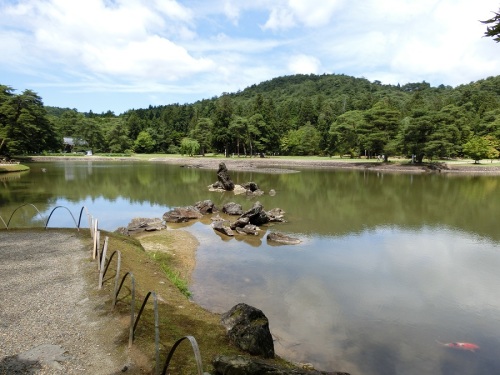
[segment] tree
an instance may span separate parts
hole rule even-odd
[[[192,130],[190,135],[193,139],[197,141],[199,145],[201,154],[204,156],[206,151],[211,147],[213,127],[214,127],[212,120],[205,117],[201,117],[197,122],[194,129]]]
[[[4,141],[4,145],[10,153],[16,154],[39,153],[45,150],[58,150],[62,145],[62,140],[58,141],[53,125],[49,120],[41,98],[34,92],[30,90],[25,90],[22,94],[9,96],[0,106],[0,119],[2,126],[0,131],[0,135]]]
[[[130,139],[128,138],[126,126],[120,121],[114,124],[108,132],[106,137],[109,149],[110,152],[115,153],[121,153],[130,149],[131,143]]]
[[[342,155],[348,154],[352,157],[360,155],[360,129],[364,128],[366,120],[363,111],[356,110],[354,111],[349,111],[339,116],[335,122],[331,126],[330,130],[331,140],[330,151],[332,154],[336,152]]]
[[[199,152],[200,146],[198,142],[196,140],[189,138],[186,137],[181,140],[181,155],[188,154],[189,156],[193,156]]]
[[[491,151],[490,149],[491,147],[490,143],[486,138],[477,136],[473,136],[467,143],[463,145],[463,150],[464,154],[474,160],[475,163],[479,163],[480,159],[485,159],[489,157]]]
[[[228,152],[229,144],[231,139],[231,135],[229,129],[233,113],[233,108],[231,98],[228,94],[224,93],[217,101],[215,110],[213,118],[214,127],[213,134],[213,141],[214,145],[217,150],[224,150],[225,154]]]
[[[309,123],[296,130],[290,130],[285,137],[282,138],[281,147],[282,151],[286,154],[297,155],[313,155],[318,154],[321,136],[318,130]]]
[[[361,136],[360,137],[360,145],[362,149],[367,150],[369,156],[383,154],[386,162],[388,159],[390,147],[388,147],[386,151],[386,145],[393,139],[399,130],[400,116],[401,116],[400,112],[390,107],[386,101],[377,102],[370,110],[365,111],[365,126],[360,129]]]
[[[149,132],[144,130],[140,132],[137,138],[134,143],[134,151],[140,153],[147,153],[152,152],[155,146],[155,143],[152,137],[149,133]]]
[[[235,138],[236,142],[236,148],[238,157],[240,157],[240,143],[243,139],[244,141],[245,133],[246,129],[248,125],[248,121],[247,118],[239,116],[234,116],[234,117],[231,121],[229,128],[230,131],[233,137]]]
[[[92,117],[94,118],[85,118],[82,125],[79,129],[76,136],[85,142],[89,149],[95,152],[101,151],[105,149],[104,144],[104,136],[102,130],[100,118]]]
[[[479,21],[487,25],[491,25],[492,26],[487,26],[487,29],[483,36],[490,37],[492,37],[497,43],[500,42],[500,9],[499,12],[492,12],[494,13],[494,17],[484,21]]]

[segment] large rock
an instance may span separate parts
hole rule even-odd
[[[252,355],[257,355],[266,358],[274,358],[274,345],[272,336],[269,329],[269,323],[267,318],[261,310],[243,303],[240,303],[227,312],[222,315],[221,322],[226,329],[230,339],[236,346]]]
[[[258,201],[254,203],[253,207],[241,215],[240,218],[247,217],[249,218],[250,224],[257,225],[259,226],[267,223],[271,220],[267,214],[264,210],[263,205],[259,202]]]
[[[248,224],[241,228],[240,227],[236,227],[235,229],[237,232],[238,233],[244,235],[255,235],[255,236],[259,235],[260,228],[254,225],[250,224]]]
[[[297,368],[285,368],[272,364],[265,362],[267,361],[235,355],[231,356],[219,355],[214,358],[212,362],[215,371],[215,375],[349,375],[348,373],[342,372],[327,372]]]
[[[234,236],[234,233],[231,228],[227,225],[225,223],[223,220],[214,220],[211,225],[214,230],[231,237]]]
[[[243,213],[242,207],[241,205],[234,202],[230,202],[223,205],[222,212],[227,214],[230,215],[242,215]]]
[[[127,228],[123,227],[118,228],[115,232],[128,236],[134,234],[146,231],[157,231],[161,230],[166,229],[165,223],[159,218],[135,218],[128,224]]]
[[[219,165],[219,168],[217,172],[218,182],[223,185],[224,190],[230,191],[234,190],[235,185],[234,184],[229,175],[229,173],[225,163],[221,162]]]
[[[275,208],[266,212],[270,220],[270,222],[286,222],[285,218],[284,220],[284,215],[285,211],[279,208]]]
[[[250,222],[249,218],[247,217],[241,217],[236,220],[236,221],[231,223],[230,225],[231,229],[235,230],[237,228],[242,228],[249,224]]]
[[[214,203],[210,200],[203,200],[205,201],[200,201],[196,203],[195,203],[194,207],[202,214],[204,215],[218,212],[218,210]]]
[[[163,218],[166,222],[171,222],[175,223],[186,222],[190,220],[203,218],[203,215],[195,207],[191,206],[184,207],[177,207],[170,211],[164,213]]]

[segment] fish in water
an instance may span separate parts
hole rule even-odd
[[[480,348],[479,346],[473,343],[463,342],[456,342],[444,343],[437,341],[440,344],[447,347],[457,349],[469,351],[474,352]]]

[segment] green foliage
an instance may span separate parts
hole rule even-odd
[[[281,147],[284,153],[290,155],[316,155],[319,151],[320,137],[319,133],[312,125],[308,124],[296,130],[290,130],[287,135],[283,137]]]
[[[494,12],[494,16],[490,19],[484,21],[480,21],[484,24],[490,25],[492,26],[487,26],[487,29],[484,35],[488,37],[492,37],[496,42],[500,42],[500,9],[499,12]]]
[[[5,86],[0,86],[0,135],[4,148],[8,153],[15,154],[19,154],[40,153],[45,150],[58,150],[63,143],[58,141],[53,124],[49,120],[41,98],[34,92],[30,90],[25,90],[21,95],[12,95],[12,89]]]
[[[146,131],[141,131],[138,136],[134,143],[134,151],[138,153],[151,153],[154,149],[155,142],[154,141],[151,135]]]
[[[187,154],[213,152],[221,154],[252,155],[258,153],[300,155],[318,154],[359,156],[392,155],[417,155],[417,160],[461,156],[463,146],[472,135],[489,136],[500,141],[500,76],[487,78],[454,88],[442,85],[435,87],[424,81],[395,86],[342,75],[298,75],[274,78],[233,94],[225,93],[221,96],[202,100],[192,104],[174,104],[127,111],[118,117],[110,111],[100,114],[80,113],[75,110],[47,107],[48,111],[39,110],[41,99],[36,100],[28,91],[21,101],[21,95],[15,95],[9,86],[0,86],[0,137],[1,153],[10,148],[19,152],[60,151],[63,137],[71,137],[84,143],[95,152],[121,152],[133,148],[140,152],[161,153],[182,151]],[[199,149],[180,146],[184,137],[198,142]],[[15,110],[22,101],[24,113]],[[32,141],[36,136],[44,141],[36,143]]]
[[[171,256],[163,252],[154,252],[149,254],[152,259],[158,263],[161,269],[165,274],[170,282],[177,287],[177,288],[182,294],[188,298],[191,297],[191,293],[189,289],[187,280],[180,277],[179,273],[174,271],[169,265],[171,262]]]
[[[490,155],[492,146],[487,138],[477,136],[473,136],[468,142],[464,144],[463,149],[463,153],[475,161],[477,164],[480,160],[488,158]]]
[[[202,155],[204,156],[206,152],[210,149],[212,142],[212,135],[214,126],[212,120],[208,118],[200,118],[197,122],[194,129],[192,130],[190,134],[193,139],[197,141]]]
[[[181,142],[180,150],[182,155],[186,155],[193,156],[199,153],[200,147],[199,143],[195,140],[190,138],[183,138]]]

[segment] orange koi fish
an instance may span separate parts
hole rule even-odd
[[[480,349],[480,348],[477,344],[465,342],[458,342],[444,343],[437,341],[438,343],[442,345],[450,348],[468,351],[475,352],[475,351]]]

